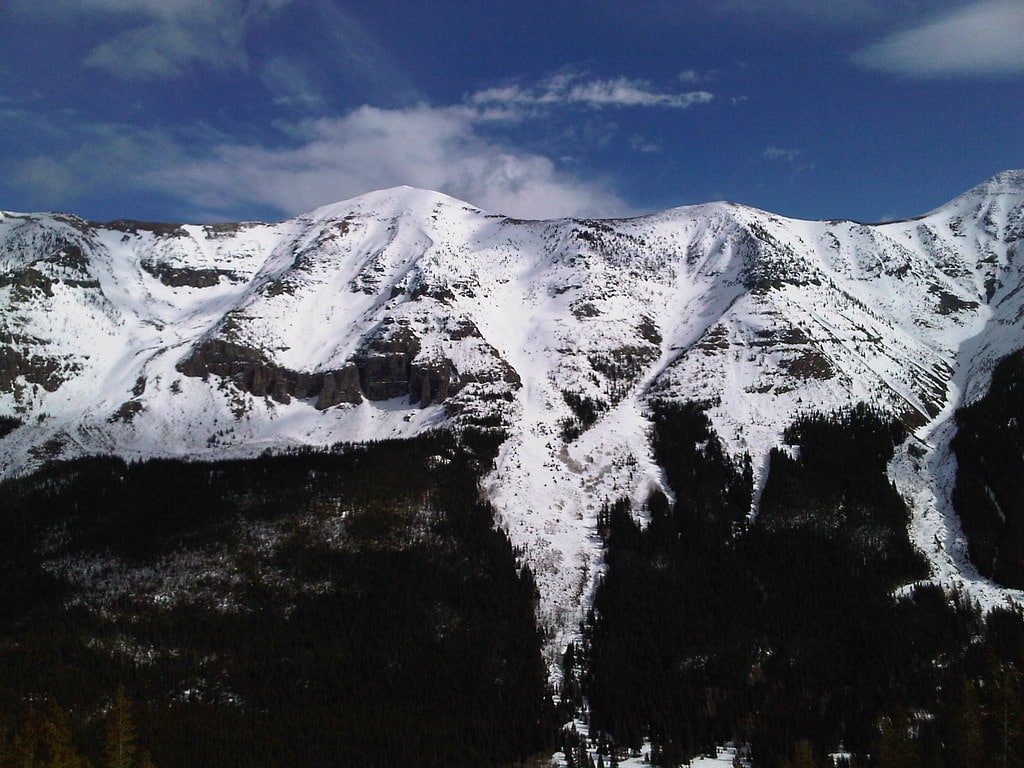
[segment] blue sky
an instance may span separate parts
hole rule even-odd
[[[1024,167],[1024,0],[517,0],[434,0],[3,0],[0,17],[0,209],[63,210],[97,220],[128,218],[159,220],[277,219],[379,188],[405,184],[436,189],[494,211],[522,217],[631,215],[673,206],[726,199],[797,217],[878,220],[922,214],[1002,169]]]

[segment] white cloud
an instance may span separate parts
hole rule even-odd
[[[406,184],[440,191],[493,211],[521,218],[576,216],[626,216],[639,213],[612,191],[607,179],[581,176],[568,170],[578,163],[573,153],[566,157],[558,142],[544,150],[516,145],[512,122],[551,117],[544,105],[581,104],[585,106],[626,105],[680,108],[712,96],[657,93],[641,82],[625,79],[587,80],[574,75],[558,75],[530,93],[517,86],[468,97],[462,104],[385,109],[366,105],[345,114],[275,123],[276,138],[244,141],[197,126],[146,130],[127,125],[81,123],[66,127],[66,152],[37,157],[15,168],[11,181],[41,205],[68,206],[96,195],[155,195],[178,201],[178,214],[202,210],[204,217],[231,218],[259,209],[265,215],[291,215],[373,190]],[[302,69],[284,59],[267,61],[260,72],[266,86],[282,97],[315,103],[320,97]],[[572,129],[574,146],[601,144],[619,127],[591,120]],[[634,152],[658,152],[661,146],[636,134],[629,142]]]
[[[623,107],[660,107],[684,109],[697,104],[706,103],[714,99],[713,94],[706,91],[694,91],[682,93],[667,93],[655,91],[648,81],[622,77],[611,79],[586,79],[575,73],[554,75],[531,89],[515,85],[486,89],[473,94],[469,98],[471,103],[480,105],[495,104],[530,106],[553,105],[578,105],[597,108],[606,106]]]
[[[249,203],[270,206],[288,215],[374,190],[404,184],[445,192],[489,210],[523,218],[540,218],[581,215],[628,215],[635,212],[602,183],[582,181],[562,173],[549,157],[495,144],[480,136],[475,111],[463,107],[386,110],[365,106],[340,118],[321,118],[304,124],[305,140],[297,146],[282,148],[222,143],[206,158],[150,174],[149,183],[210,209],[227,211]]]
[[[595,81],[574,86],[569,92],[568,97],[569,101],[585,103],[596,106],[612,105],[619,106],[643,106],[647,107],[658,106],[674,108],[686,108],[692,105],[712,101],[713,95],[705,90],[678,94],[671,94],[652,92],[643,81],[637,81],[620,78],[612,81]]]
[[[1006,75],[1024,72],[1024,3],[1020,0],[985,0],[948,13],[920,26],[890,36],[855,53],[852,60],[863,67],[917,77]]]

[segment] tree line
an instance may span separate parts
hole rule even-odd
[[[87,718],[84,723],[77,722],[52,698],[41,707],[25,706],[18,712],[0,711],[0,768],[155,768],[149,752],[139,743],[132,704],[126,695],[123,687],[119,687],[106,703],[105,714]]]

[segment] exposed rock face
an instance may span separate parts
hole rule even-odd
[[[52,298],[53,294],[52,286],[54,281],[49,277],[33,267],[29,267],[13,273],[0,274],[0,287],[14,286],[13,299],[22,301],[30,299],[37,294]]]
[[[316,397],[316,408],[321,410],[343,403],[359,403],[362,399],[356,367],[350,363],[337,370],[313,373],[297,372],[270,362],[260,351],[235,343],[219,339],[211,339],[194,348],[192,353],[178,364],[177,369],[185,375],[204,378],[212,374],[228,379],[238,388],[255,396],[268,396],[280,403],[288,403],[292,397],[303,398]]]
[[[118,219],[103,224],[89,223],[93,226],[119,231],[128,234],[136,235],[140,232],[148,232],[157,237],[187,237],[188,233],[180,223],[151,222],[122,219]]]
[[[417,403],[422,407],[445,400],[454,390],[453,383],[458,379],[452,361],[440,357],[426,360],[417,360],[421,350],[420,340],[412,330],[403,325],[387,325],[365,344],[365,352],[355,357],[354,362],[358,368],[360,385],[365,396],[370,400],[382,400],[409,395],[410,402]]]
[[[423,363],[413,363],[410,368],[409,393],[411,402],[418,402],[421,407],[425,407],[434,402],[440,402],[447,399],[455,377],[455,372],[451,361],[444,358]]]
[[[402,352],[364,354],[354,359],[358,368],[360,385],[367,398],[374,401],[394,398],[409,394],[409,384],[412,355]]]
[[[47,392],[55,392],[64,381],[61,362],[57,359],[22,353],[14,346],[0,345],[0,392],[15,392],[18,386],[17,380],[23,376],[26,383],[41,385]]]
[[[176,366],[179,371],[188,376],[205,378],[211,374],[224,378],[243,391],[259,397],[269,397],[285,405],[294,397],[301,399],[315,398],[315,407],[322,410],[344,403],[358,404],[365,397],[373,401],[405,396],[422,407],[445,400],[454,390],[457,375],[451,361],[443,358],[413,362],[420,350],[420,341],[410,329],[400,326],[395,330],[376,336],[366,344],[366,351],[337,369],[320,372],[298,372],[273,363],[260,351],[237,343],[221,339],[211,339],[194,348],[191,354]]]
[[[141,268],[156,277],[165,285],[172,287],[185,287],[204,288],[218,285],[222,277],[235,281],[239,278],[230,270],[206,268],[200,269],[172,267],[166,264],[157,264],[143,263]]]
[[[343,403],[355,403],[361,400],[359,392],[359,373],[355,364],[349,363],[340,369],[323,374],[320,390],[317,397],[316,407],[321,410]]]

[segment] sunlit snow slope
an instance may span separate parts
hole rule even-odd
[[[625,495],[641,502],[661,477],[651,458],[645,409],[651,398],[704,401],[722,439],[737,453],[749,452],[761,483],[769,451],[796,414],[867,401],[898,416],[917,434],[891,464],[892,476],[914,507],[913,535],[942,580],[963,582],[986,601],[1004,597],[966,565],[959,527],[948,503],[953,463],[948,448],[952,410],[984,393],[995,361],[1024,344],[1024,171],[1004,172],[920,219],[876,225],[798,221],[724,202],[683,208],[635,219],[516,221],[429,191],[401,187],[365,195],[278,224],[172,225],[119,221],[102,225],[59,214],[0,214],[0,415],[19,418],[20,425],[0,440],[0,473],[24,473],[50,458],[101,452],[129,457],[254,455],[263,451],[406,435],[440,425],[502,427],[509,435],[485,483],[508,531],[536,572],[542,595],[540,617],[557,639],[576,624],[601,565],[594,517],[604,502]]]

